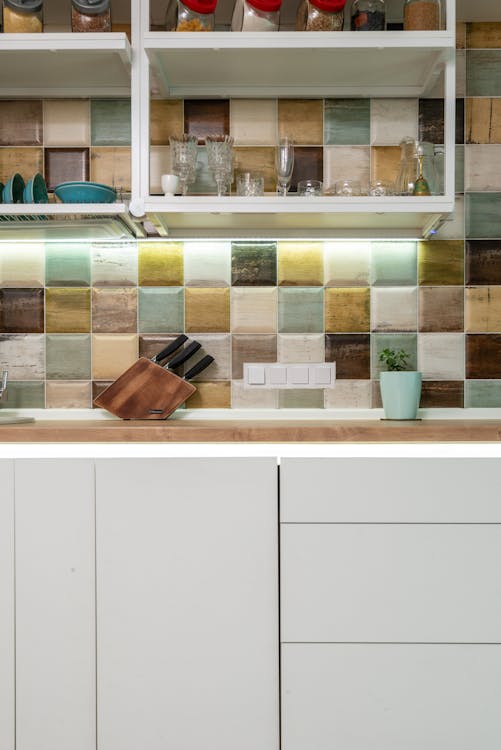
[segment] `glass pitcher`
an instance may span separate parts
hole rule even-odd
[[[419,163],[419,157],[422,156],[423,175],[429,186],[431,195],[436,195],[438,191],[438,182],[434,159],[434,147],[433,143],[417,141],[412,138],[405,138],[400,142],[401,152],[401,158],[399,172],[396,183],[396,189],[395,191],[397,195],[412,195],[414,190],[414,186],[420,170]]]

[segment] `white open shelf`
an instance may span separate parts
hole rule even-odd
[[[114,216],[126,213],[128,209],[125,203],[84,203],[80,204],[62,203],[53,203],[43,204],[4,204],[0,205],[0,216],[10,217],[29,216],[53,216],[76,215],[86,216],[90,215],[95,216]]]

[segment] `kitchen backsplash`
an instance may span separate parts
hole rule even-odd
[[[458,25],[457,212],[432,241],[284,241],[132,242],[120,245],[0,243],[0,365],[9,370],[10,382],[5,407],[89,407],[94,396],[140,354],[151,356],[171,337],[182,331],[199,340],[216,361],[202,376],[189,407],[298,407],[363,408],[380,406],[376,357],[381,348],[392,344],[406,348],[424,376],[423,407],[501,407],[501,23]],[[269,190],[273,188],[273,147],[278,133],[291,135],[299,145],[295,180],[314,176],[328,183],[342,174],[366,182],[370,176],[392,177],[398,167],[400,138],[409,134],[438,143],[444,138],[441,100],[375,100],[332,99],[302,101],[292,100],[155,102],[152,108],[152,192],[159,192],[159,176],[169,165],[168,135],[185,129],[202,136],[223,130],[235,136],[238,168],[263,170]],[[0,102],[0,181],[18,169],[28,177],[44,163],[50,184],[83,175],[127,190],[129,186],[129,156],[128,102],[74,100],[62,102]],[[243,361],[306,361],[337,361],[338,379],[334,390],[253,391],[242,388]],[[194,192],[213,192],[214,186],[203,163],[205,149],[200,146],[201,169]]]

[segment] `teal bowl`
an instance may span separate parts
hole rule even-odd
[[[83,204],[88,203],[112,203],[116,201],[116,191],[112,188],[108,186],[89,182],[67,182],[59,185],[54,189],[54,193],[59,200],[64,203],[79,203]]]
[[[31,180],[29,180],[24,189],[23,195],[24,203],[35,204],[48,203],[48,194],[46,184],[44,178],[40,173],[36,173]]]
[[[23,196],[25,185],[23,178],[19,173],[15,173],[7,182],[3,190],[3,203],[10,204],[23,203]]]

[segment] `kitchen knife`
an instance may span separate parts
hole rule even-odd
[[[209,366],[214,361],[214,357],[210,355],[206,355],[197,363],[185,374],[184,379],[188,381],[194,377],[199,374]]]
[[[188,336],[182,334],[175,339],[175,340],[171,342],[153,357],[152,356],[151,361],[157,364],[168,356],[174,352],[183,344],[188,340]]]
[[[201,344],[196,341],[191,342],[191,343],[164,366],[164,369],[169,370],[175,369],[180,366],[185,362],[192,356],[201,348]]]

